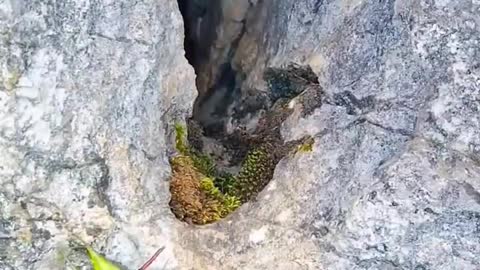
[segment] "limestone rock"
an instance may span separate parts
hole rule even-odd
[[[87,258],[77,242],[88,243],[111,259],[131,269],[138,267],[161,246],[167,247],[154,269],[159,269],[168,261],[170,268],[176,265],[169,229],[174,219],[168,208],[168,181],[170,173],[167,154],[172,145],[169,141],[174,121],[184,119],[190,112],[196,95],[193,70],[184,57],[183,42],[183,24],[176,1],[37,1],[9,0],[0,2],[0,61],[1,65],[0,108],[0,205],[0,269],[78,269],[89,269]]]
[[[280,0],[276,1],[259,1],[253,17],[245,23],[247,30],[240,41],[234,60],[246,77],[242,87],[267,90],[262,78],[265,67],[281,67],[293,63],[312,66],[324,91],[324,104],[308,116],[296,114],[286,121],[282,129],[284,137],[291,140],[310,135],[316,138],[312,153],[299,153],[278,164],[274,179],[256,201],[243,206],[237,214],[205,231],[191,233],[188,246],[202,251],[205,256],[222,262],[222,267],[213,269],[478,269],[480,252],[478,227],[480,223],[480,120],[479,85],[480,71],[478,62],[480,34],[478,15],[480,3],[468,1],[348,1],[309,1]]]
[[[322,105],[309,114],[293,114],[282,126],[282,135],[289,141],[311,134],[315,139],[312,152],[291,154],[277,165],[274,178],[256,200],[246,204],[226,219],[212,225],[195,227],[177,221],[168,208],[169,155],[173,152],[172,125],[190,115],[196,95],[193,69],[188,65],[183,52],[183,23],[175,1],[160,0],[42,1],[8,0],[0,3],[0,57],[1,61],[0,118],[0,269],[88,269],[86,255],[77,248],[80,240],[91,244],[108,258],[130,269],[135,269],[161,246],[167,247],[150,269],[480,269],[480,119],[479,106],[480,56],[479,2],[450,0],[363,1],[359,0],[294,0],[252,1],[231,65],[246,77],[242,87],[268,91],[262,77],[266,67],[281,67],[289,64],[310,65],[317,75],[324,93]],[[236,15],[245,16],[240,9]]]

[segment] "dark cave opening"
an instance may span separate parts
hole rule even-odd
[[[242,82],[242,74],[234,68],[231,61],[236,48],[234,44],[241,36],[241,34],[233,40],[224,40],[216,34],[224,21],[224,0],[178,0],[179,7],[184,20],[185,32],[185,38],[184,43],[185,55],[188,61],[193,67],[197,76],[196,81],[198,96],[194,104],[192,119],[201,125],[206,136],[217,137],[222,137],[225,132],[225,127],[228,117],[235,108],[234,100],[240,98],[240,90]],[[215,55],[212,56],[212,51],[218,48],[219,38],[222,42],[231,43],[231,47],[226,51],[226,57]]]
[[[210,46],[212,45],[216,37],[216,27],[220,20],[220,0],[178,0],[178,3],[180,11],[184,20],[185,34],[184,46],[187,60],[195,68],[208,59]]]

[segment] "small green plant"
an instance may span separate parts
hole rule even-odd
[[[186,129],[182,124],[178,123],[175,124],[176,140],[176,149],[183,155],[188,155],[190,151],[186,142],[186,137],[187,139],[186,133]]]
[[[274,168],[271,156],[267,152],[266,150],[260,147],[248,153],[245,159],[240,172],[237,178],[236,189],[236,194],[241,198],[242,202],[246,202],[260,190],[261,190],[266,183],[269,179],[270,175]]]
[[[200,184],[202,189],[203,190],[209,195],[216,198],[220,198],[222,195],[220,191],[214,184],[213,179],[207,177],[203,179],[202,179]]]
[[[177,218],[197,224],[207,224],[218,220],[226,216],[236,209],[240,204],[240,200],[233,195],[225,193],[216,186],[216,179],[217,171],[215,163],[208,154],[199,153],[189,146],[186,140],[186,128],[180,124],[175,124],[176,136],[176,147],[180,155],[171,159],[170,163],[173,170],[173,174],[170,189],[172,196],[170,205]]]
[[[298,146],[297,150],[299,151],[297,152],[304,152],[302,153],[312,152],[313,150],[313,146],[315,142],[314,138],[307,138],[302,144]]]
[[[187,141],[187,136],[186,127],[179,123],[175,123],[176,139],[176,148],[179,153],[183,155],[188,156],[192,159],[195,167],[202,173],[207,176],[214,175],[216,171],[216,167],[215,163],[212,159],[208,154],[199,153],[195,150],[190,147]]]
[[[194,166],[202,173],[207,176],[212,176],[216,174],[216,165],[212,158],[207,154],[198,153],[198,152],[191,150],[190,151],[190,156],[192,159]]]
[[[224,217],[236,210],[241,205],[241,201],[238,197],[229,195],[225,195],[222,206],[223,206],[223,210],[222,214]]]
[[[215,178],[215,186],[218,187],[223,194],[233,194],[235,191],[235,186],[237,182],[237,180],[235,176],[230,173],[222,173],[216,177]]]
[[[230,195],[225,195],[216,187],[212,178],[204,178],[201,182],[201,188],[209,195],[217,200],[222,204],[219,205],[218,212],[220,213],[220,217],[225,217],[239,207],[241,202],[236,196]]]
[[[102,256],[96,253],[92,248],[88,247],[86,249],[94,270],[121,270],[121,269],[106,259]]]
[[[94,270],[121,270],[121,268],[117,266],[105,258],[94,251],[91,247],[87,246],[86,249]],[[158,249],[154,255],[137,270],[146,270],[156,259],[164,249],[164,247],[163,247],[159,249]]]

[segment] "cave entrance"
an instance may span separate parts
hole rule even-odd
[[[220,22],[221,18],[221,0],[178,0],[178,3],[180,11],[184,20],[185,32],[185,36],[184,45],[187,59],[191,65],[195,68],[208,61],[210,49],[216,38],[216,28]]]
[[[189,62],[194,68],[196,75],[196,84],[198,92],[198,97],[195,102],[192,118],[202,126],[206,135],[219,137],[223,135],[227,122],[232,120],[231,116],[241,107],[233,102],[240,99],[242,95],[241,91],[244,75],[234,67],[232,60],[237,50],[239,41],[244,33],[247,14],[256,7],[247,0],[177,0],[184,20],[185,30],[185,40],[184,44],[186,57]]]
[[[293,142],[284,143],[280,131],[280,126],[293,110],[289,104],[292,98],[303,100],[305,89],[317,89],[318,81],[311,69],[292,65],[284,69],[268,69],[263,75],[269,86],[268,93],[254,89],[247,89],[242,85],[246,75],[240,70],[236,70],[232,61],[237,50],[238,44],[245,32],[248,13],[257,8],[248,0],[177,0],[184,20],[185,30],[185,53],[186,57],[195,70],[198,95],[194,105],[192,118],[186,121],[186,125],[176,124],[176,147],[179,154],[170,160],[173,173],[170,185],[171,197],[170,205],[173,212],[178,219],[194,224],[205,224],[214,222],[225,217],[244,203],[255,197],[268,183],[273,175],[276,164],[288,153],[302,144],[311,143],[307,138]]]

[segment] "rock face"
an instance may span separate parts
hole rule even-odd
[[[196,95],[193,70],[184,57],[183,42],[183,24],[176,1],[75,1],[7,1],[0,3],[1,46],[0,51],[2,84],[0,90],[0,185],[0,269],[77,269],[89,269],[87,258],[76,242],[84,241],[113,260],[131,269],[136,269],[161,246],[167,247],[154,270],[167,263],[173,268],[176,264],[171,243],[173,216],[168,208],[169,195],[168,182],[170,171],[167,154],[172,144],[168,142],[174,121],[184,119],[190,112]]]
[[[75,265],[87,269],[85,255],[74,246],[78,239],[91,244],[109,258],[133,270],[161,246],[167,247],[151,269],[480,269],[480,61],[480,2],[451,0],[362,1],[358,0],[303,0],[251,1],[245,26],[232,59],[232,67],[244,77],[242,87],[266,91],[263,74],[266,67],[279,67],[292,63],[312,66],[324,91],[322,105],[310,114],[294,113],[282,126],[282,135],[289,141],[309,134],[316,139],[312,152],[292,154],[278,165],[273,180],[254,202],[247,203],[227,219],[209,226],[193,227],[175,220],[168,208],[169,155],[172,151],[172,124],[190,114],[195,97],[194,76],[183,55],[183,24],[175,1],[70,1],[55,2],[29,1],[5,1],[0,4],[2,83],[0,94],[0,184],[0,269],[72,269]]]
[[[260,1],[250,12],[232,64],[236,71],[245,75],[242,88],[267,90],[262,77],[266,67],[279,67],[294,63],[312,66],[324,91],[323,105],[309,115],[294,114],[283,125],[283,137],[292,140],[309,134],[317,139],[312,153],[297,154],[278,164],[274,179],[256,201],[242,207],[238,213],[226,221],[210,227],[206,235],[193,231],[188,242],[195,248],[223,263],[211,269],[478,269],[480,252],[480,121],[479,62],[480,21],[475,16],[480,10],[480,3],[476,1],[307,1],[284,0],[280,1]]]

